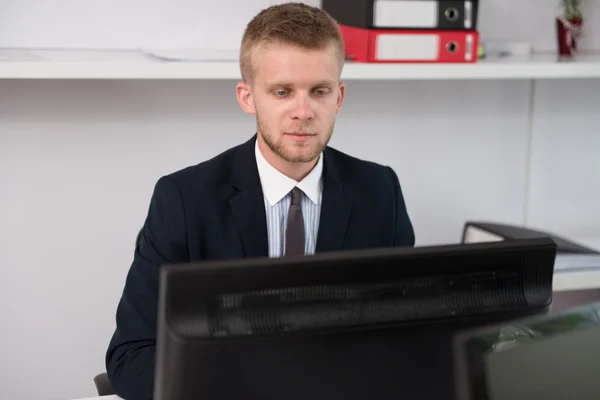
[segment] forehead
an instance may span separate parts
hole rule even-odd
[[[278,44],[262,45],[256,49],[255,58],[255,84],[267,84],[275,82],[288,82],[298,86],[311,85],[317,82],[326,81],[338,82],[340,71],[339,61],[334,46],[329,46],[322,49],[307,49],[292,45]]]

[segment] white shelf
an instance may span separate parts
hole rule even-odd
[[[128,51],[107,52],[103,51],[26,51],[0,50],[0,79],[115,79],[138,80],[177,80],[190,79],[194,80],[239,79],[240,75],[237,61],[165,61],[140,52]],[[561,79],[600,78],[600,54],[579,56],[572,60],[558,60],[556,55],[548,55],[491,60],[484,60],[474,64],[373,64],[347,63],[343,72],[343,80],[423,80],[532,79]]]

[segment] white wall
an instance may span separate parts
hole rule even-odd
[[[36,0],[0,0],[0,47],[108,48],[162,48],[193,47],[238,48],[240,36],[248,20],[261,9],[271,4],[282,3],[288,0],[222,0],[218,2],[208,2],[211,6],[210,15],[207,10],[207,0],[56,0],[52,1]],[[560,0],[481,0],[480,27],[483,39],[504,39],[529,42],[538,50],[556,50],[554,17],[559,9]],[[600,42],[600,2],[596,0],[586,0],[585,33],[580,48],[598,50]],[[307,4],[320,6],[322,0],[304,0]]]
[[[556,81],[538,83],[535,98],[535,111],[532,121],[532,138],[531,179],[529,187],[527,223],[563,233],[568,236],[585,239],[600,236],[600,80]]]
[[[0,81],[0,268],[3,278],[0,282],[0,399],[54,399],[61,400],[95,395],[91,377],[104,369],[104,353],[114,327],[114,313],[131,259],[135,236],[144,219],[153,185],[159,176],[208,158],[248,138],[255,131],[252,118],[242,113],[234,98],[234,81],[193,82],[71,81]],[[339,117],[332,145],[353,155],[391,165],[400,175],[419,245],[457,242],[465,219],[484,218],[517,223],[524,222],[576,236],[600,235],[600,135],[600,80],[573,81],[348,82],[348,97]],[[144,43],[177,46],[188,41],[185,31],[168,23],[161,27],[162,43],[147,40],[152,26],[144,17],[163,14],[166,2],[119,1],[118,6],[129,18],[117,18],[112,11],[118,2],[95,1],[65,2],[66,9],[45,8],[43,0],[4,1],[0,18],[0,45],[55,46],[134,46]],[[482,8],[482,31],[489,37],[530,38],[539,48],[552,47],[551,24],[536,22],[553,15],[547,1],[487,0]],[[185,20],[187,28],[197,25],[188,12],[200,2],[176,0],[168,21]],[[600,49],[599,6],[594,6],[595,34],[588,34],[588,47]],[[505,29],[507,21],[516,16],[507,5],[527,7],[517,29]],[[238,13],[240,1],[220,2],[245,18],[256,4]],[[226,27],[231,36],[220,42],[223,46],[235,45],[237,24]],[[197,12],[198,21],[212,20]],[[124,34],[128,26],[139,28]],[[60,19],[60,12],[72,15]],[[244,23],[234,17],[232,24]]]

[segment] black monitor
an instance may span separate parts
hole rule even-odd
[[[391,248],[320,253],[302,257],[237,259],[163,266],[160,279],[155,388],[154,400],[223,399],[267,400],[368,399],[454,399],[452,339],[456,333],[465,329],[546,312],[550,309],[556,244],[550,239],[539,239],[408,248]]]
[[[461,400],[527,400],[531,399],[552,400],[596,400],[600,398],[600,302],[586,305],[546,315],[520,319],[511,322],[460,333],[455,337],[455,359],[456,399]]]

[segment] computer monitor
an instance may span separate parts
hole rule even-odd
[[[315,399],[453,399],[454,388],[452,340],[456,332],[469,328],[547,312],[551,304],[553,273],[556,245],[551,239],[541,239],[405,248],[389,248],[332,252],[300,257],[236,259],[163,266],[160,278],[155,387],[155,400],[222,399],[298,400]]]
[[[460,333],[455,337],[455,371],[457,400],[527,400],[532,399],[555,400],[573,399],[580,400],[596,400],[600,398],[600,302],[582,306],[546,315],[521,319],[507,323]]]

